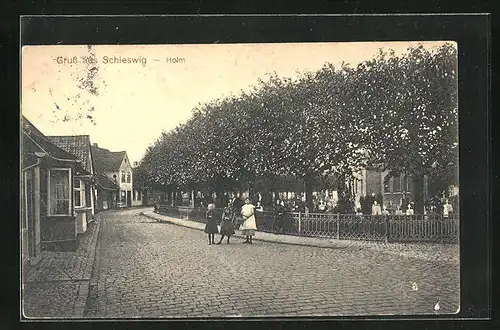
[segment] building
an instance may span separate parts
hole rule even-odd
[[[353,177],[350,183],[351,189],[355,197],[356,206],[360,208],[360,199],[365,196],[378,195],[382,197],[383,206],[390,210],[394,210],[406,202],[413,202],[414,189],[411,176],[401,175],[391,175],[390,171],[382,171],[373,167],[369,167],[353,173]],[[428,189],[427,181],[427,177],[424,175],[423,192],[423,197],[426,198]]]
[[[77,227],[78,229],[75,201],[76,182],[87,179],[91,174],[84,167],[77,157],[56,145],[23,116],[21,120],[21,225],[22,257],[23,265],[35,259],[42,250],[71,251],[76,249]]]
[[[91,148],[98,180],[97,199],[97,205],[100,210],[118,207],[132,207],[133,176],[132,169],[126,151],[113,152],[107,149],[101,148],[94,142]]]
[[[116,181],[110,178],[104,173],[96,173],[96,185],[97,183],[96,192],[96,212],[117,208],[118,206],[119,186]]]
[[[90,137],[87,135],[80,135],[76,136],[48,136],[49,139],[56,145],[62,149],[76,156],[81,163],[83,167],[90,175],[86,176],[82,176],[75,180],[74,189],[74,195],[75,209],[77,220],[77,234],[85,232],[87,228],[87,224],[93,221],[95,216],[95,201],[96,191],[94,173],[94,168],[91,150],[91,146]]]

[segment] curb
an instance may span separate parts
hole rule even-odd
[[[341,244],[331,246],[300,242],[288,242],[276,240],[272,240],[263,238],[258,238],[254,237],[252,240],[264,242],[282,244],[300,246],[314,247],[318,248],[333,249],[342,249],[351,247],[355,248],[362,249],[363,247],[337,242],[334,243],[339,243]],[[140,214],[148,218],[153,219],[160,223],[166,223],[174,225],[192,229],[200,231],[203,231],[203,229],[190,226],[190,225],[168,221],[170,220],[159,219],[153,216],[141,212]],[[235,234],[231,236],[241,238],[245,238],[245,236],[240,234]]]
[[[97,226],[95,230],[93,241],[90,248],[89,247],[88,255],[89,257],[86,265],[84,274],[84,278],[90,280],[91,278],[92,271],[96,256],[97,248],[96,249],[99,240],[100,234],[100,222],[95,221],[95,225]]]
[[[93,235],[94,236],[92,240],[91,245],[87,254],[88,259],[87,260],[83,276],[84,281],[80,283],[79,287],[78,296],[75,302],[74,307],[73,318],[83,318],[85,311],[88,297],[90,289],[90,283],[92,270],[95,262],[96,253],[97,251],[96,247],[98,243],[100,235],[100,221],[94,221],[94,224],[97,226]]]
[[[319,244],[304,242],[282,241],[263,238],[253,238],[253,240],[258,241],[271,243],[292,245],[336,250],[349,248],[355,250],[362,250],[364,249],[383,253],[389,255],[394,255],[407,258],[415,258],[421,260],[451,262],[455,263],[458,256],[453,256],[449,258],[445,257],[441,260],[441,256],[435,257],[431,256],[427,256],[425,254],[413,254],[407,250],[404,250],[387,248],[386,243],[381,243],[375,246],[366,245],[356,241],[340,240],[325,242],[323,244]],[[166,223],[200,231],[204,230],[190,225],[164,219],[160,219],[152,214],[145,214],[144,212],[140,212],[139,214],[151,219],[155,220],[160,223]],[[233,236],[240,238],[244,238],[244,236],[240,234],[236,234]]]

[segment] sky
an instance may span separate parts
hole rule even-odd
[[[21,113],[46,135],[90,135],[91,142],[112,151],[126,151],[131,162],[140,161],[148,146],[160,136],[162,131],[169,131],[190,118],[194,107],[202,103],[250,89],[257,84],[258,79],[265,79],[268,73],[276,72],[277,76],[294,78],[304,71],[316,71],[328,62],[338,66],[342,61],[353,66],[376,55],[380,48],[386,50],[393,49],[397,55],[404,53],[409,46],[420,44],[427,48],[433,48],[445,42],[365,42],[361,43],[311,43],[243,44],[165,45],[98,45],[89,47],[85,45],[24,46],[22,51],[21,84]],[[122,58],[131,59],[131,62],[115,63]],[[85,118],[78,119],[79,114]]]

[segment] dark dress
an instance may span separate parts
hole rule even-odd
[[[208,234],[214,234],[219,233],[217,225],[217,221],[215,216],[215,212],[212,210],[206,212],[206,220],[207,222],[205,227],[204,232]]]
[[[233,215],[231,211],[229,210],[225,210],[222,216],[221,228],[220,233],[221,235],[230,236],[235,234],[234,226],[233,221]]]

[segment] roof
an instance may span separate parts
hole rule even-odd
[[[76,156],[62,149],[53,143],[28,120],[22,115],[21,122],[21,128],[23,135],[23,148],[22,146],[23,159],[32,159],[35,152],[44,153],[55,160],[64,161],[76,161],[78,160]]]
[[[38,146],[25,134],[23,134],[22,137],[22,167],[25,168],[29,167],[37,163],[38,157],[34,154],[37,153],[43,153],[43,150]]]
[[[104,173],[100,173],[96,175],[96,179],[97,183],[102,189],[109,190],[118,190],[119,188],[119,186],[111,179],[105,174]]]
[[[74,136],[47,136],[54,144],[68,152],[76,156],[82,163],[84,169],[90,172],[92,167],[91,162],[91,158],[89,157],[90,149],[90,139],[89,135],[78,135]]]
[[[95,171],[99,173],[114,172],[118,171],[120,167],[124,157],[126,156],[126,151],[112,152],[107,149],[101,148],[96,146],[92,146],[91,149],[95,167]]]

